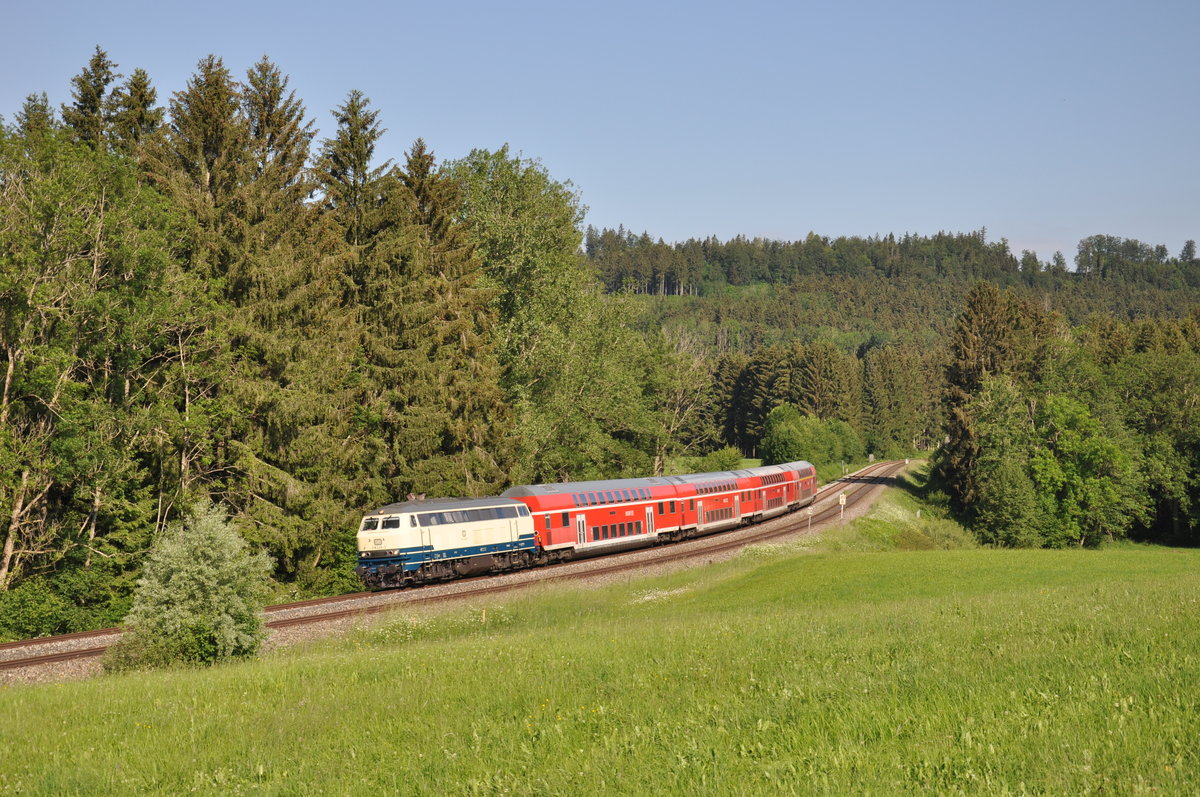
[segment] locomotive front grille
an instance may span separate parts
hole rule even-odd
[[[384,558],[393,557],[399,555],[399,550],[379,550],[375,551],[359,551],[359,559]]]

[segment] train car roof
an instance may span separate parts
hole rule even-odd
[[[416,500],[394,503],[372,511],[368,515],[381,515],[417,512],[455,510],[501,506],[507,505],[514,502],[504,496],[480,498],[443,498]]]
[[[604,491],[618,489],[641,488],[674,484],[673,477],[646,477],[640,478],[606,480],[514,486],[500,494],[504,497],[523,497],[570,493],[578,493]]]
[[[809,463],[801,461],[779,465],[773,465],[732,471],[691,474],[676,476],[650,477],[638,478],[513,486],[501,493],[501,497],[527,497],[569,493],[593,492],[627,488],[641,488],[657,486],[724,480],[734,477],[757,476],[776,473],[787,470],[811,467]]]

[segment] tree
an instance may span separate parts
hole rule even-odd
[[[136,152],[144,140],[156,132],[163,123],[164,109],[156,107],[157,94],[146,71],[138,67],[127,81],[113,91],[110,97],[111,118],[110,138],[116,148],[128,154]]]
[[[971,415],[974,419],[979,449],[976,466],[977,501],[969,508],[974,528],[983,542],[1015,547],[1039,546],[1043,544],[1046,522],[1036,489],[1030,474],[1030,454],[1034,446],[1034,426],[1030,408],[1011,379],[997,378],[987,380],[972,401]]]
[[[372,250],[367,282],[360,296],[365,308],[363,403],[363,433],[379,442],[374,457],[389,494],[424,493],[432,496],[488,494],[504,483],[510,456],[510,417],[499,386],[500,369],[490,335],[496,319],[490,305],[492,292],[480,285],[481,265],[465,224],[459,220],[461,198],[457,181],[435,169],[434,155],[419,138],[409,151],[404,169],[397,172],[386,187],[385,209],[393,220]]]
[[[333,112],[337,125],[335,136],[324,140],[315,168],[315,178],[324,194],[324,208],[331,212],[344,233],[346,242],[357,249],[366,246],[373,230],[371,217],[377,210],[381,201],[380,184],[391,164],[390,160],[378,165],[373,165],[376,144],[385,131],[378,122],[379,111],[369,110],[370,100],[360,91],[352,89],[344,103]],[[354,273],[355,280],[361,284],[362,274]]]
[[[1036,381],[1041,370],[1049,366],[1052,359],[1044,346],[1052,331],[1052,322],[1028,303],[987,283],[979,283],[967,293],[964,308],[956,320],[950,343],[950,361],[946,369],[947,385],[945,400],[947,415],[947,443],[939,450],[936,469],[960,511],[965,511],[977,499],[975,466],[979,450],[978,433],[969,404],[990,377],[1012,374],[1024,381]]]
[[[686,392],[657,393],[646,385],[670,385],[673,366],[687,367],[688,358],[677,359],[666,341],[649,344],[629,329],[626,314],[634,309],[620,297],[605,302],[579,254],[583,208],[572,185],[556,181],[539,162],[512,155],[506,146],[497,151],[476,150],[446,167],[462,188],[462,215],[479,254],[497,322],[493,328],[505,400],[513,409],[517,449],[515,481],[538,482],[642,473],[652,466],[647,453],[662,442],[661,456],[676,443],[659,430],[652,405],[671,416],[678,409],[677,422],[683,424],[692,413]]]
[[[114,669],[164,666],[177,663],[210,664],[223,660],[250,656],[256,653],[265,636],[260,613],[269,591],[270,560],[265,554],[251,552],[216,505],[201,502],[193,506],[184,521],[173,526],[156,544],[148,556],[130,614],[125,619],[126,634],[111,650],[105,666]]]
[[[72,78],[72,105],[62,105],[62,117],[65,124],[73,133],[76,139],[95,149],[105,148],[111,116],[111,105],[107,87],[120,75],[113,72],[117,65],[109,59],[106,52],[98,46],[88,64],[80,74]]]
[[[50,131],[57,125],[46,93],[28,94],[22,106],[15,119],[15,130],[19,135],[28,140],[33,139]]]
[[[169,403],[169,344],[161,335],[170,290],[166,286],[173,258],[170,242],[177,233],[174,218],[158,196],[139,182],[128,163],[73,141],[53,128],[29,136],[0,136],[0,171],[6,188],[0,198],[0,472],[0,539],[0,591],[38,573],[61,573],[72,570],[104,570],[119,581],[146,543],[145,535],[154,528],[154,502],[146,489],[147,469],[153,467],[158,441],[172,436]]]
[[[1068,544],[1091,546],[1125,536],[1134,522],[1145,519],[1147,512],[1141,467],[1122,431],[1101,425],[1081,402],[1062,396],[1050,396],[1039,408],[1037,423],[1041,443],[1031,455],[1031,468],[1044,511],[1053,524],[1046,534],[1046,544],[1057,547]]]
[[[198,62],[197,71],[189,80],[184,90],[173,94],[169,104],[170,120],[162,136],[147,154],[147,170],[154,183],[187,213],[192,223],[185,254],[189,268],[214,285],[214,290],[222,288],[234,256],[230,250],[235,206],[240,188],[246,181],[250,159],[248,126],[241,112],[241,89],[219,57],[210,55]]]

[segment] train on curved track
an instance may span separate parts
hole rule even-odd
[[[811,463],[801,461],[732,471],[656,477],[516,486],[493,498],[411,500],[382,507],[364,516],[357,535],[359,560],[356,572],[369,589],[405,587],[462,576],[512,570],[690,538],[754,523],[812,503],[816,492],[816,473]]]

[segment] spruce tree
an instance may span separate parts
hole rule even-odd
[[[370,281],[362,293],[366,308],[365,351],[370,377],[367,417],[375,417],[384,450],[376,452],[392,495],[419,492],[431,495],[486,494],[505,481],[509,460],[509,414],[499,387],[500,372],[491,337],[496,318],[490,308],[491,291],[479,286],[481,267],[466,227],[457,219],[461,204],[457,183],[435,169],[435,158],[419,138],[408,154],[405,166],[390,180],[386,206],[394,221],[372,253]]]
[[[73,102],[69,105],[63,105],[61,110],[64,123],[72,131],[75,138],[95,149],[101,149],[105,146],[110,120],[110,104],[107,87],[120,75],[113,71],[117,65],[110,60],[106,52],[97,45],[95,52],[87,65],[80,74],[71,79]]]
[[[169,104],[170,120],[160,141],[156,139],[147,154],[147,170],[152,180],[190,215],[193,224],[187,254],[189,268],[218,289],[228,272],[233,255],[230,245],[234,208],[247,177],[250,158],[248,127],[241,112],[241,89],[219,57],[210,55],[200,61],[184,90],[174,93]]]
[[[27,139],[35,138],[55,128],[57,123],[45,92],[28,94],[15,118],[15,132]]]
[[[371,217],[380,204],[380,182],[392,164],[390,160],[378,165],[372,165],[377,142],[385,131],[379,124],[377,110],[369,110],[370,101],[361,91],[354,90],[348,93],[347,100],[333,112],[337,125],[335,136],[324,140],[314,171],[315,177],[324,195],[324,205],[344,231],[346,243],[358,249],[368,243],[371,232]],[[362,274],[355,274],[356,280],[361,284]]]
[[[154,133],[163,123],[164,109],[156,107],[157,91],[153,88],[148,73],[139,67],[132,74],[127,81],[114,90],[110,98],[111,118],[111,140],[116,148],[127,153],[135,152],[142,141]]]

